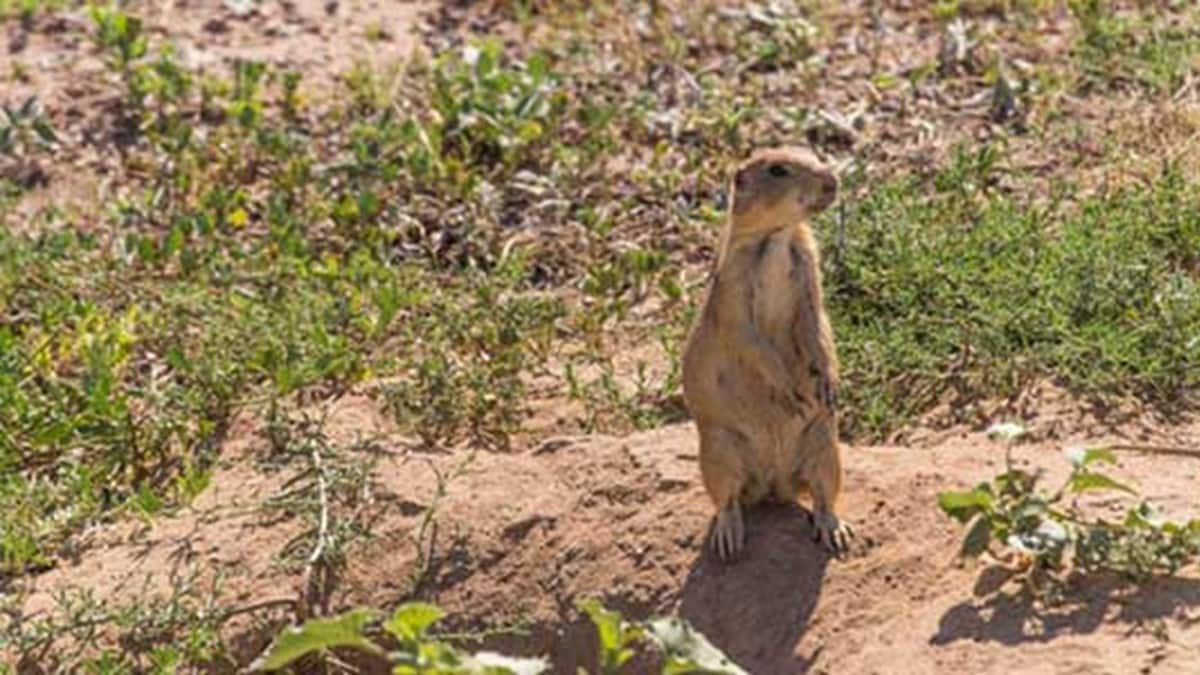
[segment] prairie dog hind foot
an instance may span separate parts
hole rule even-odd
[[[830,552],[839,557],[848,552],[851,540],[855,538],[854,530],[847,522],[843,521],[829,511],[818,511],[811,514],[813,529],[813,539],[826,547]]]
[[[745,543],[745,530],[743,514],[741,505],[735,500],[718,511],[710,538],[710,545],[721,560],[727,562],[736,558],[743,548]]]

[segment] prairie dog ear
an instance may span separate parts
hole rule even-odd
[[[732,182],[732,206],[735,211],[740,211],[750,200],[754,192],[753,183],[751,175],[752,168],[748,166],[741,166],[735,172]]]
[[[813,214],[825,211],[835,202],[840,191],[840,181],[832,169],[825,169],[814,172],[813,178],[813,188],[811,206]]]
[[[739,190],[748,189],[750,180],[750,167],[742,166],[737,168],[733,177],[734,189]]]

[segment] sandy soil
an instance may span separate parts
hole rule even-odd
[[[371,524],[372,537],[355,548],[330,604],[334,610],[364,603],[385,608],[411,596],[417,556],[416,531],[437,483],[434,472],[452,476],[436,512],[436,534],[422,543],[432,562],[416,593],[450,610],[459,629],[484,629],[522,623],[530,635],[493,639],[493,647],[552,655],[561,674],[591,663],[595,640],[573,608],[576,599],[590,594],[635,617],[678,611],[753,673],[1186,673],[1200,664],[1200,575],[1195,570],[1136,589],[1109,578],[1077,580],[1062,605],[1047,609],[1030,602],[1001,569],[964,564],[955,557],[962,532],[935,508],[939,490],[968,487],[1000,471],[1005,447],[977,433],[964,433],[931,448],[849,447],[844,513],[856,526],[860,536],[849,558],[833,560],[814,543],[803,508],[764,507],[750,512],[747,555],[732,565],[719,562],[703,546],[711,514],[695,465],[696,438],[689,423],[631,436],[555,439],[527,452],[495,453],[428,455],[412,451],[399,439],[384,441],[374,478],[380,515]],[[46,608],[55,589],[82,583],[104,597],[127,600],[147,586],[166,592],[167,571],[197,562],[204,578],[221,569],[227,599],[246,604],[297,594],[301,576],[278,565],[274,555],[301,524],[253,508],[280,488],[287,472],[264,475],[249,468],[267,449],[247,421],[208,490],[189,512],[153,524],[119,523],[100,531],[82,559],[37,577],[27,608]],[[1195,516],[1200,461],[1126,454],[1114,472],[1177,517]],[[388,432],[365,396],[341,401],[331,425],[344,443],[357,433]],[[1047,468],[1052,485],[1067,467],[1058,442],[1019,445],[1013,455],[1021,465]],[[236,621],[231,627],[248,658],[262,645],[267,630]],[[1181,442],[1196,442],[1200,428],[1187,426],[1172,433]],[[1119,503],[1099,502],[1096,509],[1119,508]]]

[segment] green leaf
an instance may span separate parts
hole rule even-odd
[[[688,673],[698,673],[740,675],[748,675],[745,671],[713,645],[687,622],[677,617],[653,619],[646,624],[647,633],[662,650],[667,657],[662,670],[663,675],[676,675]]]
[[[1133,495],[1137,494],[1136,490],[1117,481],[1105,475],[1093,472],[1081,471],[1073,475],[1070,480],[1068,486],[1072,492],[1077,493],[1094,490],[1118,490]]]
[[[480,45],[474,65],[476,77],[480,78],[484,78],[495,72],[502,55],[502,47],[499,42],[492,40],[486,40]]]
[[[892,73],[878,73],[872,77],[872,81],[879,89],[889,89],[899,84],[901,79]]]
[[[577,607],[587,615],[597,629],[600,640],[601,649],[609,649],[619,647],[620,638],[620,625],[621,617],[620,613],[607,610],[597,600],[589,598],[577,602]]]
[[[991,521],[983,514],[978,514],[974,520],[968,530],[960,550],[960,557],[977,557],[985,551],[991,539],[992,533]]]
[[[44,143],[51,144],[58,142],[58,137],[53,129],[45,119],[36,119],[33,123],[33,127],[35,132]]]
[[[640,639],[642,633],[634,627],[626,625],[620,612],[605,609],[598,600],[588,598],[577,602],[578,609],[588,615],[597,630],[599,638],[599,656],[602,673],[615,672],[634,655],[633,650],[628,648]]]
[[[1150,504],[1144,502],[1129,510],[1124,522],[1124,526],[1133,529],[1155,529],[1164,528],[1171,524],[1166,518],[1162,511]]]
[[[961,523],[965,523],[978,513],[992,508],[993,499],[990,488],[984,483],[972,490],[964,492],[952,491],[946,491],[938,494],[938,503],[943,512]]]
[[[1000,494],[1011,496],[1017,496],[1032,492],[1041,475],[1040,471],[1033,473],[1015,468],[995,477],[994,482]]]
[[[542,135],[543,131],[542,125],[533,120],[526,120],[520,126],[517,131],[517,137],[523,143],[529,143],[535,140]]]
[[[396,610],[391,619],[384,623],[383,628],[400,640],[417,640],[423,637],[430,626],[442,618],[445,614],[440,608],[426,603],[412,602],[402,605]]]
[[[362,629],[378,615],[371,609],[356,609],[336,617],[310,620],[300,627],[289,627],[281,633],[276,643],[250,665],[250,671],[277,670],[308,654],[337,647],[352,647],[375,654],[383,654],[382,650],[363,636]]]

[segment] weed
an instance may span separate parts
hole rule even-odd
[[[323,420],[305,416],[281,418],[274,404],[268,417],[267,435],[273,449],[270,464],[302,462],[303,468],[285,482],[279,494],[274,495],[263,504],[264,509],[304,517],[309,526],[286,543],[277,554],[281,559],[295,563],[302,560],[305,580],[303,604],[298,605],[303,616],[328,613],[328,595],[346,560],[346,549],[352,541],[367,534],[367,511],[372,504],[370,476],[373,470],[372,453],[376,448],[370,440],[363,440],[347,448],[335,448],[328,438]]]
[[[1005,472],[967,492],[944,492],[938,495],[939,506],[945,513],[968,527],[961,555],[975,557],[985,552],[996,541],[1018,556],[1031,584],[1043,582],[1045,575],[1077,570],[1086,573],[1113,572],[1140,583],[1157,574],[1172,574],[1200,558],[1200,518],[1187,523],[1170,522],[1156,508],[1143,501],[1129,508],[1120,522],[1088,518],[1078,507],[1074,497],[1097,490],[1137,495],[1136,490],[1095,469],[1098,464],[1116,462],[1113,451],[1102,447],[1069,449],[1066,455],[1073,468],[1063,485],[1051,494],[1038,489],[1041,471],[1030,473],[1008,464]]]
[[[121,78],[126,87],[130,103],[134,106],[140,108],[145,92],[141,78],[140,60],[147,54],[148,42],[143,32],[143,22],[138,16],[125,13],[114,7],[108,8],[93,4],[90,8],[90,14],[96,29],[93,38],[97,47],[105,51],[108,67]]]
[[[1153,13],[1127,18],[1118,16],[1105,0],[1075,0],[1070,6],[1080,25],[1082,33],[1076,56],[1083,68],[1086,81],[1104,83],[1116,87],[1131,85],[1143,87],[1158,93],[1174,93],[1194,72],[1193,58],[1200,53],[1200,33],[1192,23],[1176,26],[1159,22]]]
[[[485,673],[520,675],[545,672],[551,665],[543,658],[514,658],[491,652],[468,653],[431,634],[429,629],[445,615],[438,607],[423,603],[408,603],[400,606],[387,621],[373,610],[357,609],[329,619],[313,619],[301,626],[287,629],[251,668],[255,670],[280,669],[307,656],[338,648],[350,648],[385,659],[402,673]],[[745,673],[683,620],[668,617],[635,624],[627,623],[619,613],[606,610],[596,601],[583,601],[579,607],[591,619],[599,634],[599,674],[615,675],[632,655],[635,647],[646,640],[660,649],[664,656],[663,673]],[[398,646],[388,652],[377,643],[380,627],[384,638]]]
[[[57,135],[43,108],[35,97],[29,97],[18,107],[0,106],[4,118],[0,126],[0,155],[20,155],[53,148],[58,141]]]
[[[434,476],[435,484],[434,491],[427,506],[423,510],[420,522],[413,536],[413,544],[416,551],[416,555],[409,586],[409,593],[415,595],[419,593],[429,578],[435,564],[437,536],[437,523],[438,511],[451,483],[465,473],[475,458],[474,453],[469,453],[453,467],[449,473],[442,473],[433,462],[429,462],[429,466]]]
[[[686,412],[679,397],[680,373],[678,355],[668,352],[671,365],[670,370],[657,382],[652,381],[646,361],[638,360],[633,378],[633,392],[625,391],[611,363],[603,361],[594,365],[600,370],[595,379],[589,382],[582,382],[573,364],[567,364],[564,374],[569,397],[584,404],[585,410],[584,429],[589,432],[601,429],[623,429],[646,430],[686,418]],[[667,347],[674,348],[675,342],[669,342]]]
[[[0,649],[16,657],[17,668],[38,668],[57,667],[59,672],[169,672],[177,666],[228,668],[236,665],[219,635],[220,627],[236,616],[267,611],[291,605],[292,600],[261,602],[245,606],[224,606],[217,603],[221,588],[220,576],[213,578],[210,583],[202,583],[193,567],[169,580],[170,591],[165,597],[146,592],[136,602],[125,604],[107,602],[85,590],[67,590],[55,596],[56,607],[40,616],[25,615],[17,604],[3,607],[4,620],[0,636]],[[117,647],[108,640],[113,629],[123,636],[123,643]],[[147,576],[146,585],[148,590],[152,580]]]
[[[978,397],[1013,394],[1034,380],[1052,376],[1081,395],[1112,399],[1133,394],[1167,403],[1185,398],[1197,382],[1200,345],[1177,330],[1200,323],[1191,253],[1200,243],[1200,228],[1191,214],[1191,195],[1180,176],[1169,166],[1149,190],[1131,189],[1085,199],[1069,211],[1061,201],[1038,207],[1023,204],[989,187],[1000,175],[999,156],[987,148],[960,157],[934,177],[935,192],[924,195],[912,185],[882,187],[856,206],[857,220],[847,225],[838,267],[827,266],[828,301],[846,370],[849,429],[875,433],[891,420],[931,408],[937,401],[958,400],[960,411]],[[834,228],[818,228],[831,244]]]

